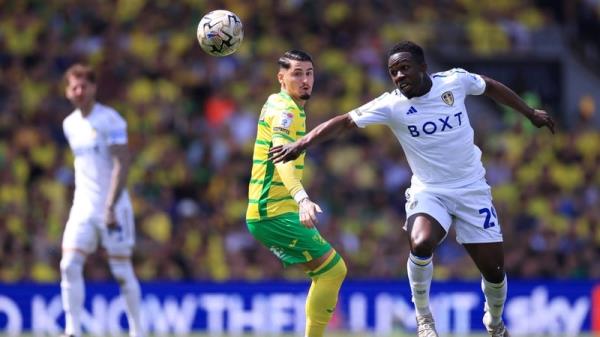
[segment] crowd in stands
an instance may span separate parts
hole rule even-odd
[[[527,52],[527,35],[540,27],[562,21],[550,10],[530,0],[378,1],[229,0],[217,1],[188,0],[176,1],[27,0],[1,2],[0,21],[0,282],[34,281],[55,282],[59,279],[60,242],[71,203],[73,184],[72,156],[62,132],[62,120],[73,110],[64,97],[63,71],[72,63],[83,60],[98,69],[99,100],[116,108],[128,121],[129,145],[134,157],[128,180],[137,222],[136,270],[141,280],[205,280],[299,278],[304,275],[298,267],[283,271],[275,257],[248,234],[244,220],[251,161],[258,113],[268,94],[278,91],[276,59],[286,50],[297,47],[312,53],[316,67],[316,86],[306,110],[309,128],[335,114],[342,114],[392,87],[384,65],[386,50],[397,40],[410,39],[432,49],[445,38],[444,29],[459,29],[452,42],[461,44],[469,55],[485,57],[514,51]],[[600,278],[600,153],[598,129],[584,121],[598,111],[588,96],[579,107],[584,123],[574,130],[561,129],[555,136],[519,122],[504,123],[476,132],[505,238],[506,266],[512,278]],[[408,249],[404,225],[404,193],[411,175],[401,150],[391,132],[373,127],[309,150],[304,180],[307,191],[324,210],[318,229],[347,260],[350,278],[405,278]],[[222,7],[236,12],[244,23],[245,39],[239,52],[221,59],[203,54],[195,39],[196,24],[205,12]],[[436,278],[479,278],[476,268],[451,234],[435,255]],[[90,256],[85,272],[90,279],[105,280],[110,277],[101,252]]]

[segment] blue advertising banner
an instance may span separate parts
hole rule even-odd
[[[143,283],[143,321],[147,331],[159,335],[174,334],[183,336],[193,332],[205,332],[231,334],[246,332],[259,335],[268,333],[295,332],[301,335],[304,328],[304,303],[309,282],[233,282],[163,283]],[[599,303],[594,303],[592,294],[600,285],[592,282],[528,281],[510,281],[508,298],[505,309],[505,322],[513,334],[576,335],[580,332],[589,332],[594,327],[593,318],[598,317]],[[384,335],[397,331],[415,332],[415,319],[408,284],[403,281],[348,281],[343,285],[338,306],[330,325],[331,329],[355,332],[369,331]],[[0,284],[0,333],[15,336],[27,330],[39,335],[55,335],[62,331],[64,317],[58,284]],[[467,334],[484,330],[481,322],[484,299],[478,282],[433,282],[431,293],[431,304],[439,333]],[[96,336],[120,336],[126,329],[125,309],[116,283],[87,283],[86,288],[86,302],[82,322],[85,330]]]

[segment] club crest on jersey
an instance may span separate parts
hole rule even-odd
[[[454,102],[454,98],[452,92],[450,91],[445,91],[441,96],[441,100],[442,98],[443,102],[450,106],[452,106]]]

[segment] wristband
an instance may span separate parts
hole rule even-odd
[[[299,191],[293,196],[296,202],[299,204],[302,200],[307,199],[308,199],[308,196],[305,190],[303,189]]]

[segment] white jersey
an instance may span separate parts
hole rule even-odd
[[[88,116],[84,117],[78,108],[63,120],[63,131],[74,154],[75,186],[73,205],[71,212],[71,216],[86,218],[97,217],[103,217],[112,177],[113,162],[108,147],[115,144],[127,144],[127,123],[115,110],[97,102]],[[130,204],[129,196],[124,190],[117,204]]]
[[[481,95],[485,90],[485,82],[482,77],[457,68],[448,71],[431,74],[433,84],[429,92],[420,97],[406,98],[398,89],[384,94],[368,103],[350,112],[350,115],[359,128],[374,124],[386,124],[393,132],[403,148],[409,165],[413,173],[412,183],[417,184],[450,188],[464,186],[482,179],[485,175],[485,170],[481,162],[481,151],[474,143],[474,132],[471,126],[464,102],[467,95]]]

